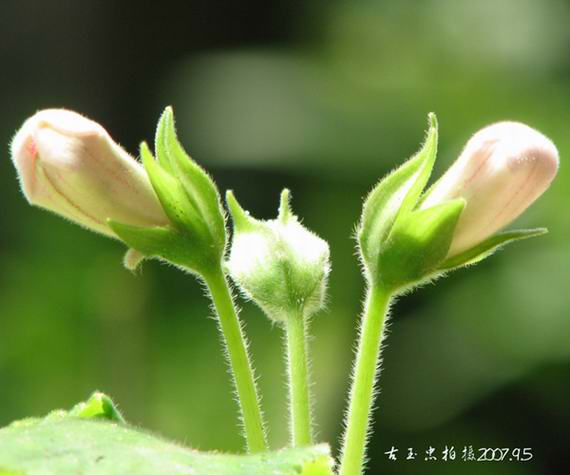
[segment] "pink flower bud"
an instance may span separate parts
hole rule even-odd
[[[559,161],[557,149],[551,141],[539,132],[523,124],[514,122],[501,122],[487,127],[476,133],[468,142],[459,158],[429,191],[421,206],[424,209],[451,199],[462,198],[466,199],[466,206],[458,222],[448,256],[451,257],[471,248],[509,224],[530,206],[549,186],[557,172]]]
[[[50,109],[38,112],[26,121],[16,135],[11,145],[12,159],[18,172],[23,193],[31,204],[50,210],[95,231],[111,236],[115,236],[106,223],[108,218],[128,224],[144,226],[164,225],[168,221],[142,166],[118,145],[112,139],[102,126],[74,112],[61,109]]]

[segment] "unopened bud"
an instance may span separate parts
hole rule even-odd
[[[92,230],[115,237],[114,233],[107,224],[108,219],[139,226],[156,226],[166,224],[168,220],[153,190],[142,166],[118,145],[112,139],[102,126],[74,112],[61,109],[50,109],[38,112],[25,122],[14,138],[11,147],[11,155],[19,176],[23,193],[31,204],[50,210]]]
[[[301,225],[289,207],[289,192],[285,189],[282,193],[278,219],[262,221],[253,218],[241,208],[232,193],[228,191],[227,200],[234,223],[234,234],[229,261],[227,265],[232,277],[247,296],[257,303],[269,317],[279,321],[285,321],[293,311],[295,314],[302,312],[306,317],[323,307],[329,270],[329,248],[327,243]]]
[[[475,246],[513,221],[533,203],[549,186],[557,172],[559,161],[557,149],[551,141],[539,132],[523,124],[514,122],[501,122],[487,127],[476,133],[468,142],[459,158],[430,190],[421,205],[421,209],[426,209],[438,204],[458,198],[464,198],[466,205],[457,224],[447,257],[452,257]]]

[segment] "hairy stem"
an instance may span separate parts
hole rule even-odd
[[[306,446],[312,444],[312,436],[311,413],[309,376],[306,333],[308,322],[301,311],[295,314],[290,315],[286,323],[289,388],[289,400],[291,443],[295,447]]]
[[[247,349],[247,345],[235,307],[229,286],[223,271],[220,269],[204,278],[208,287],[217,313],[219,324],[227,351],[227,355],[238,397],[248,450],[253,453],[267,450],[266,437],[262,413],[253,371]]]
[[[364,466],[367,438],[374,399],[374,388],[379,367],[380,353],[385,321],[391,297],[390,293],[377,286],[371,286],[368,291],[365,307],[361,323],[359,340],[351,387],[341,461],[340,475],[361,475]]]

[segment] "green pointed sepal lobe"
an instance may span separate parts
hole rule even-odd
[[[400,291],[417,284],[433,275],[438,269],[448,252],[458,220],[465,206],[465,200],[457,199],[427,209],[414,211],[403,215],[395,224],[387,241],[380,252],[379,261],[379,276],[377,282],[385,288],[395,291]]]
[[[188,155],[182,146],[177,136],[173,111],[171,107],[167,107],[159,120],[155,140],[155,150],[158,162],[164,170],[178,179],[184,189],[191,204],[201,218],[210,235],[213,246],[223,250],[226,244],[226,237],[225,216],[218,190],[214,182],[207,172]]]
[[[528,229],[507,231],[499,233],[488,238],[474,247],[455,256],[448,258],[440,265],[439,270],[444,271],[450,271],[475,264],[487,258],[503,247],[517,241],[543,235],[549,231],[545,228],[535,228],[533,229]]]

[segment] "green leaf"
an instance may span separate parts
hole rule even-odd
[[[438,270],[448,271],[475,264],[488,257],[501,248],[506,245],[516,241],[546,234],[548,232],[546,228],[537,228],[533,229],[508,231],[493,235],[476,246],[462,253],[445,260]]]
[[[226,239],[225,218],[218,191],[214,182],[204,169],[199,166],[185,151],[179,141],[176,132],[173,111],[171,107],[167,107],[163,113],[158,125],[157,130],[155,149],[160,165],[162,166],[179,180],[185,189],[192,204],[202,217],[208,228],[212,238],[221,254],[225,248]]]
[[[378,260],[381,248],[388,236],[396,219],[404,215],[412,210],[428,180],[435,160],[437,145],[437,122],[434,114],[429,115],[430,126],[425,143],[417,154],[379,182],[366,198],[361,219],[358,230],[358,237],[360,254],[372,278],[376,278],[378,271]]]
[[[428,278],[436,271],[448,252],[459,217],[465,206],[465,201],[461,199],[456,199],[427,209],[415,211],[407,214],[395,224],[386,245],[381,252],[379,262],[380,271],[379,282],[386,288],[394,290],[401,290]]]
[[[118,413],[108,396],[97,393],[85,403],[81,403],[69,412],[55,411],[43,419],[35,419],[13,424],[0,430],[0,474],[11,475],[75,475],[79,473],[86,475],[152,475],[161,474],[176,475],[180,474],[207,475],[333,475],[332,468],[333,463],[326,445],[284,450],[253,455],[238,455],[198,452],[124,424],[114,422]]]

